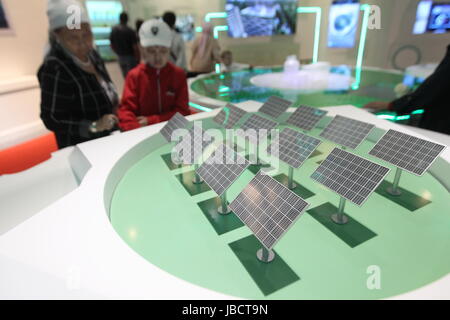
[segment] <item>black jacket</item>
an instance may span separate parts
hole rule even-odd
[[[105,132],[94,134],[89,131],[89,127],[92,122],[100,119],[103,115],[112,113],[114,107],[95,75],[86,72],[76,65],[72,58],[68,56],[57,43],[52,48],[38,72],[38,78],[41,90],[41,118],[47,128],[55,133],[59,148],[63,148],[107,135],[111,132]],[[93,51],[90,55],[92,62],[99,73],[105,81],[112,82],[103,62],[97,52]]]
[[[414,92],[392,102],[391,108],[399,113],[409,113],[417,109],[423,109],[425,110],[419,126],[423,128],[440,132],[450,134],[450,101],[449,97],[450,93],[450,44],[443,60],[432,75],[425,80]]]

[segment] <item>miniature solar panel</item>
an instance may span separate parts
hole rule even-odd
[[[181,139],[179,143],[174,146],[173,152],[175,155],[175,159],[179,162],[183,164],[193,164],[200,158],[207,147],[213,142],[213,138],[207,134],[200,128],[194,125]]]
[[[312,130],[318,123],[328,112],[315,108],[309,106],[301,105],[297,109],[288,119],[286,122],[291,125],[295,126],[301,129],[308,131]]]
[[[166,124],[161,130],[160,132],[163,136],[168,142],[171,142],[171,138],[172,134],[175,130],[185,128],[189,125],[189,121],[182,115],[180,113],[176,113]]]
[[[272,117],[276,119],[277,118],[287,110],[293,103],[290,101],[281,98],[276,96],[272,96],[268,98],[268,99],[262,106],[259,110],[259,112],[263,113]]]
[[[426,140],[422,139],[397,131],[391,129],[381,138],[369,153],[369,154],[374,156],[407,171],[419,176],[423,175],[426,171],[446,147],[442,145]]]
[[[245,170],[249,166],[249,162],[244,158],[238,155],[231,149],[222,143],[207,160],[198,168],[197,173],[208,185],[212,189],[220,196],[224,193]]]
[[[356,120],[344,117],[337,115],[323,131],[320,135],[322,137],[337,144],[353,149],[357,148],[363,140],[367,137],[370,132],[374,127],[374,125]]]
[[[268,153],[279,158],[281,160],[294,168],[299,168],[310,156],[320,144],[320,140],[301,133],[289,128],[285,128],[278,136],[274,138],[272,144],[267,149]]]
[[[241,127],[241,130],[237,130],[237,134],[242,136],[248,138],[251,143],[258,144],[259,140],[267,136],[270,130],[274,129],[278,124],[277,122],[267,119],[255,114],[254,114],[248,119],[247,119]],[[263,129],[265,131],[259,131]]]
[[[246,113],[245,111],[231,104],[227,104],[213,119],[213,121],[217,123],[223,127],[227,129],[229,129],[233,128]]]
[[[309,204],[300,197],[271,177],[264,174],[260,171],[250,182],[229,206],[242,222],[246,224],[265,248],[270,250],[302,214]]]
[[[370,161],[338,148],[335,148],[321,164],[315,172],[311,176],[311,178],[348,200],[360,206],[361,206],[370,195],[378,186],[383,180],[388,173],[389,169]]]

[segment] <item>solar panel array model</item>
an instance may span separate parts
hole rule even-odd
[[[319,136],[347,148],[355,149],[364,141],[371,131],[375,126],[371,124],[363,122],[338,115],[334,118],[322,132]]]
[[[267,100],[258,111],[276,119],[282,114],[287,111],[287,110],[293,103],[290,101],[281,98],[276,96],[272,96],[267,99]]]
[[[293,174],[294,168],[297,169],[308,159],[320,144],[320,140],[301,133],[289,128],[285,128],[279,135],[275,137],[267,149],[268,153],[279,158],[282,161],[289,165],[288,188],[292,190],[296,188],[296,186],[293,181]]]
[[[274,246],[302,214],[310,204],[271,177],[259,171],[244,189],[232,202],[229,206],[244,224],[248,226],[253,233],[263,246],[257,253],[257,258],[263,262],[269,262],[273,260],[275,255],[272,249]]]
[[[197,170],[197,174],[205,181],[207,185],[221,197],[221,207],[217,209],[220,214],[226,214],[230,213],[226,197],[226,191],[246,169],[249,165],[249,162],[244,158],[238,155],[230,148],[224,144],[220,144],[218,148],[213,153]]]
[[[309,106],[301,105],[296,110],[287,120],[286,123],[294,126],[303,130],[308,131],[312,130],[327,113],[328,112],[315,108]]]
[[[418,176],[422,176],[446,147],[443,145],[419,138],[397,131],[391,129],[381,138],[371,150],[369,154],[396,166],[397,168],[394,181],[393,186],[388,188],[387,192],[394,196],[400,196],[401,192],[398,187],[401,174],[401,169],[405,170]]]
[[[348,222],[348,218],[343,213],[346,199],[354,203],[360,207],[383,180],[388,173],[389,169],[373,162],[338,148],[334,148],[328,156],[311,176],[312,179],[340,195],[341,199],[338,212],[332,216],[333,221],[338,224],[344,224]]]

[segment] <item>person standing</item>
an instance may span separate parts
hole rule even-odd
[[[152,19],[144,23],[141,28],[139,33],[144,62],[130,72],[126,79],[121,103],[118,111],[119,125],[122,130],[126,131],[169,120],[174,114],[178,112],[184,115],[190,115],[187,80],[184,70],[173,64],[169,61],[170,50],[172,38],[172,33],[167,24],[160,20]]]
[[[195,39],[192,48],[192,56],[190,62],[192,72],[201,73],[208,73],[213,72],[215,68],[215,64],[220,62],[220,47],[218,42],[213,36],[213,26],[209,23],[205,23],[202,27],[202,31],[201,36]]]
[[[376,111],[388,110],[397,112],[399,114],[407,114],[418,109],[426,110],[419,123],[420,128],[426,129],[446,134],[450,134],[450,111],[447,94],[450,90],[450,44],[447,48],[445,56],[433,74],[428,77],[415,91],[391,102],[377,101],[366,104],[364,107]]]
[[[110,77],[100,56],[93,48],[93,36],[86,11],[82,5],[76,0],[50,0],[47,11],[50,29],[50,48],[37,74],[41,91],[41,111],[40,116],[46,128],[55,133],[59,149],[109,135],[119,121],[114,112],[118,105],[118,96]],[[71,19],[70,8],[75,6],[80,8],[80,23],[78,27],[70,28],[66,25]]]
[[[175,12],[168,11],[163,14],[162,19],[171,29],[173,38],[172,39],[170,55],[170,61],[179,67],[186,71],[187,71],[187,65],[185,48],[185,44],[183,39],[181,35],[175,30],[176,17]]]
[[[114,27],[110,35],[111,48],[116,54],[118,56],[120,68],[121,68],[123,76],[126,77],[129,71],[138,65],[140,58],[140,53],[138,45],[138,41],[136,33],[132,28],[128,27],[128,15],[125,11],[120,14],[120,24]]]
[[[221,57],[221,72],[233,72],[242,70],[247,69],[253,69],[253,68],[250,64],[237,63],[233,61],[233,55],[231,51],[230,50],[226,50],[222,52]]]

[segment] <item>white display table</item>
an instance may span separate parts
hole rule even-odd
[[[76,178],[81,181],[79,187],[32,216],[27,220],[0,236],[0,299],[212,299],[235,299],[189,283],[173,276],[151,264],[130,248],[119,236],[113,228],[108,218],[109,202],[114,192],[113,188],[121,178],[120,174],[111,177],[113,167],[121,166],[120,159],[134,147],[159,131],[163,124],[159,124],[97,140],[75,146],[68,158]],[[327,108],[331,117],[338,114],[373,123],[379,128],[385,129],[391,128],[424,138],[420,135],[397,124],[382,120],[367,112],[351,106]],[[408,299],[424,298],[429,299],[450,298],[450,274],[446,277],[430,285],[398,297]],[[255,111],[260,107],[261,103],[249,101],[239,105],[249,111]],[[218,110],[209,113],[202,113],[190,116],[190,120],[207,118],[217,114]],[[448,147],[441,157],[450,163],[450,151]],[[36,193],[40,192],[37,184]],[[21,201],[28,201],[28,196]],[[124,163],[123,172],[127,169]]]

